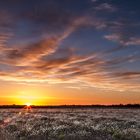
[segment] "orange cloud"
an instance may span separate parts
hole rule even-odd
[[[42,82],[51,84],[64,83],[84,83],[84,86],[88,86],[97,88],[102,89],[122,91],[124,90],[139,91],[140,87],[138,83],[140,74],[137,70],[132,70],[128,71],[118,68],[120,64],[130,63],[130,62],[139,60],[140,57],[135,55],[112,58],[108,59],[108,55],[113,53],[124,48],[124,46],[135,45],[140,45],[139,37],[133,36],[125,31],[128,27],[132,27],[133,24],[130,26],[128,22],[124,23],[120,21],[108,20],[103,17],[98,17],[97,12],[105,11],[105,10],[113,12],[117,10],[110,4],[106,3],[102,3],[94,8],[93,15],[90,15],[90,13],[84,13],[84,15],[74,15],[59,7],[53,8],[49,6],[45,7],[45,9],[37,8],[39,9],[30,9],[14,14],[0,11],[0,18],[1,22],[0,27],[4,29],[11,29],[7,31],[1,32],[0,37],[0,79],[5,81],[26,82],[36,83]],[[80,54],[76,53],[76,46],[70,46],[71,49],[61,49],[61,44],[73,34],[76,30],[86,27],[91,27],[97,30],[108,29],[106,30],[112,33],[103,37],[109,41],[114,41],[118,43],[118,46],[111,49],[102,53],[93,52]],[[23,43],[19,44],[17,35],[14,39],[13,35],[16,35],[16,32],[20,32],[20,34],[27,32],[33,32],[37,36],[32,43],[32,41],[24,43],[24,38],[22,38],[22,42]],[[25,24],[24,26],[20,25],[22,19],[26,23],[30,24],[33,26],[33,30],[29,31],[32,27],[24,32]],[[23,27],[22,31],[16,30],[15,26]],[[11,43],[8,44],[8,40],[13,37]],[[12,21],[16,21],[14,25]],[[36,29],[36,25],[40,29]],[[84,47],[85,51],[87,46]],[[12,29],[16,31],[12,31]]]

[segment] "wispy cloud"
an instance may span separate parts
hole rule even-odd
[[[126,68],[128,64],[129,68],[132,62],[138,62],[140,58],[139,55],[134,53],[136,50],[131,54],[121,55],[123,47],[128,48],[128,46],[136,45],[140,45],[140,37],[136,30],[140,25],[135,23],[123,22],[118,16],[115,18],[110,18],[107,14],[113,14],[119,10],[111,3],[103,3],[99,1],[95,2],[94,8],[93,12],[87,9],[82,13],[78,8],[77,12],[73,7],[69,9],[62,7],[57,3],[47,3],[44,1],[44,5],[34,5],[35,7],[25,5],[25,7],[17,12],[15,8],[11,13],[7,12],[0,12],[0,79],[6,81],[25,82],[33,82],[37,83],[41,82],[53,84],[64,83],[77,83],[76,85],[81,82],[86,86],[102,89],[122,91],[123,90],[139,91],[140,87],[137,81],[140,80],[139,68],[132,69]],[[91,38],[91,33],[89,30],[93,30],[93,39],[96,42],[96,37],[98,37],[100,31],[100,37],[105,39],[96,44],[96,43],[85,45],[82,52],[81,46],[85,43],[84,40]],[[83,30],[88,30],[87,37],[83,39],[77,32]],[[112,42],[117,42],[117,45],[111,46],[105,45],[109,48],[103,48],[107,41]],[[80,40],[81,45],[80,47],[73,41]],[[69,45],[66,40],[71,40],[73,45]],[[68,87],[81,89],[81,87],[70,86]],[[70,37],[76,34],[78,34],[74,39]],[[121,53],[118,56],[118,47]],[[93,48],[98,48],[95,52]],[[102,13],[108,11],[105,15]],[[131,32],[134,28],[135,32]],[[10,21],[17,21],[14,23]],[[103,52],[101,46],[104,51]]]
[[[103,37],[111,41],[117,42],[125,46],[136,45],[140,45],[140,37],[130,37],[126,40],[125,41],[122,37],[122,35],[118,34],[113,33],[115,34],[106,35]]]
[[[61,58],[46,60],[39,60],[38,63],[34,63],[34,65],[29,65],[25,67],[18,68],[15,74],[15,71],[13,71],[5,72],[1,73],[1,79],[6,80],[10,80],[22,82],[30,81],[31,82],[39,82],[56,83],[72,83],[76,82],[76,83],[80,81],[92,87],[101,88],[112,90],[129,90],[138,91],[140,87],[139,88],[139,84],[133,83],[133,81],[124,81],[124,79],[133,79],[131,80],[137,79],[138,81],[140,75],[139,72],[134,71],[128,72],[123,72],[123,71],[118,73],[118,72],[112,67],[117,65],[118,64],[125,63],[130,58],[126,58],[118,60],[111,60],[111,62],[108,61],[103,58],[102,57],[100,53],[100,55],[92,54],[89,56],[77,56],[73,55],[69,55]],[[136,86],[137,88],[134,87]]]
[[[117,10],[117,8],[112,5],[108,3],[102,3],[95,7],[96,10],[101,11],[106,11],[113,12]]]

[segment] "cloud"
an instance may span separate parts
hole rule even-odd
[[[124,45],[128,46],[131,45],[140,45],[140,37],[130,37],[128,41],[124,42]],[[123,43],[123,42],[122,41],[122,43]]]
[[[36,0],[32,6],[26,1],[21,9],[19,10],[13,8],[10,12],[4,11],[0,13],[0,21],[1,19],[0,27],[3,31],[0,30],[0,80],[28,83],[45,83],[49,84],[68,83],[73,83],[77,85],[82,82],[85,87],[92,87],[101,89],[114,90],[118,91],[123,90],[139,91],[140,87],[137,81],[139,80],[139,71],[125,68],[125,65],[130,65],[130,63],[138,62],[140,58],[139,56],[135,54],[120,56],[116,54],[112,55],[117,52],[119,47],[120,52],[124,46],[136,45],[140,45],[140,40],[139,35],[134,32],[133,29],[135,30],[139,27],[136,23],[124,22],[124,18],[122,21],[117,17],[111,18],[107,16],[115,13],[114,12],[119,10],[110,3],[94,3],[94,10],[97,12],[86,10],[82,13],[82,12],[70,6],[70,9],[65,8],[60,4],[52,2],[46,4],[44,0],[40,5],[36,5]],[[85,38],[81,39],[79,34],[75,36],[71,41],[73,46],[69,45],[68,40],[80,30],[88,30],[87,29],[96,33],[92,33],[94,41],[99,36],[99,31],[102,38],[103,34],[105,39],[116,42],[118,46],[107,46],[105,42],[99,41],[99,44],[104,46],[104,42],[109,49],[107,53],[107,48],[103,48],[105,51],[100,50],[102,46],[97,47],[96,43],[88,46],[83,47],[84,51],[82,51],[81,47],[77,46],[75,40],[78,40],[83,46]],[[91,39],[90,32],[86,34],[87,42],[90,37]],[[105,16],[100,13],[107,11]],[[97,51],[93,51],[93,48],[97,48]],[[68,86],[72,88],[76,86]]]
[[[95,10],[100,11],[107,11],[112,12],[116,11],[116,8],[112,5],[108,3],[102,3],[95,7]]]
[[[48,55],[54,52],[57,46],[56,47],[57,43],[58,40],[54,38],[49,38],[51,39],[41,41],[34,44],[32,44],[21,49],[17,48],[17,49],[10,50],[6,50],[2,61],[6,63],[20,65],[26,65],[26,63],[28,64],[33,61],[34,61],[40,57],[45,54],[46,55]]]
[[[140,72],[132,71],[130,72],[124,72],[116,73],[114,74],[118,77],[121,77],[126,79],[130,79],[135,78],[133,79],[138,78],[140,78]]]
[[[88,16],[83,16],[85,17],[78,17],[74,20],[70,22],[70,25],[60,32],[53,34],[49,36],[46,35],[46,38],[45,36],[41,38],[42,39],[38,41],[33,43],[20,46],[12,46],[12,48],[6,48],[5,46],[3,52],[1,49],[1,63],[9,64],[13,65],[22,66],[28,65],[33,62],[36,61],[41,58],[41,57],[50,55],[56,51],[59,47],[62,41],[69,37],[69,35],[76,31],[79,28],[89,26],[97,28],[101,28],[105,25],[100,21],[96,20],[96,21],[92,19]]]
[[[8,11],[4,10],[1,9],[0,12],[0,19],[1,19],[0,23],[0,27],[6,29],[7,28],[11,28],[12,24],[13,26],[13,20],[12,22],[13,17]]]
[[[113,21],[107,22],[106,20],[106,28],[108,29],[109,33],[105,35],[104,34],[104,38],[110,41],[115,42],[122,46],[122,47],[126,46],[124,47],[135,46],[139,46],[140,44],[139,39],[140,41],[140,37],[139,30],[140,25],[139,21],[135,21],[134,23],[134,21],[130,19],[128,15],[125,16],[127,17],[123,17],[122,19],[117,19]],[[129,12],[128,14],[130,14]]]
[[[26,46],[20,48],[19,46],[17,47],[13,47],[13,49],[7,49],[3,52],[5,53],[1,55],[1,62],[4,63],[11,64],[15,64],[20,66],[29,64],[29,63],[37,60],[41,57],[45,55],[49,55],[55,52],[59,46],[59,44],[73,32],[78,28],[81,26],[85,26],[89,24],[89,25],[91,24],[87,22],[86,18],[79,18],[75,20],[74,20],[72,24],[68,27],[61,33],[56,33],[58,34],[51,36],[53,37],[48,37],[41,40],[35,43],[30,44]]]
[[[91,0],[91,2],[97,2],[99,0]]]
[[[130,58],[126,58],[126,57],[118,59],[118,60],[115,59],[111,61],[108,61],[103,58],[101,54],[100,55],[95,53],[87,55],[87,56],[80,55],[76,55],[74,51],[70,51],[68,54],[69,50],[64,49],[66,50],[58,50],[54,53],[53,53],[51,58],[44,59],[40,59],[35,63],[31,65],[29,65],[22,67],[16,66],[14,67],[17,67],[10,71],[4,72],[1,71],[0,78],[4,80],[20,82],[34,82],[32,83],[40,82],[53,84],[62,83],[74,83],[78,84],[80,82],[84,83],[83,85],[92,87],[97,88],[109,90],[113,90],[117,91],[124,90],[139,91],[140,87],[139,85],[133,82],[133,80],[139,79],[140,73],[135,71],[123,72],[125,71],[119,72],[118,73],[116,67],[113,68],[113,66],[124,63],[130,60]],[[64,57],[63,55],[59,57],[55,58],[55,57],[58,52],[61,54],[65,53]],[[129,81],[125,81],[125,79],[130,79]],[[133,56],[132,55],[131,59],[135,57]]]
[[[115,34],[105,35],[104,38],[111,41],[117,42],[125,46],[136,45],[140,45],[140,37],[128,37],[128,39],[126,40],[123,39],[122,36],[123,35],[117,34],[113,33]]]
[[[119,41],[120,40],[120,36],[119,36],[116,34],[113,34],[109,35],[105,35],[104,38],[109,40],[112,41]]]

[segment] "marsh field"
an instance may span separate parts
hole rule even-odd
[[[79,109],[68,108],[66,109],[34,109],[30,110],[18,109],[0,109],[0,140],[140,140],[140,109],[100,109],[96,108],[92,109],[83,108]]]

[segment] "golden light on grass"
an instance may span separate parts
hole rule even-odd
[[[31,103],[26,103],[25,107],[23,108],[27,111],[25,112],[30,112],[32,108],[31,105]]]

